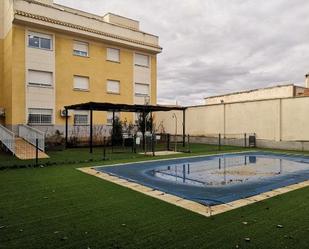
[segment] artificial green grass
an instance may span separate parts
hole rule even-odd
[[[12,169],[0,171],[0,248],[33,249],[42,248],[46,249],[67,248],[89,248],[93,249],[112,248],[236,248],[281,248],[308,248],[309,242],[309,206],[309,187],[299,190],[210,218],[206,218],[202,216],[172,205],[89,175],[79,172],[74,168],[82,165],[64,165],[57,167],[31,168],[25,169]],[[125,160],[120,158],[109,163],[119,162]],[[250,238],[250,242],[246,242],[244,238]],[[278,229],[277,225],[284,225]],[[203,152],[195,152],[195,155]],[[248,222],[247,226],[242,222]],[[135,160],[145,160],[140,158]]]

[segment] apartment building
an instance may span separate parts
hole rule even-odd
[[[57,4],[50,0],[0,0],[0,123],[15,132],[20,124],[28,124],[44,130],[51,129],[62,129],[65,123],[64,106],[92,101],[131,104],[143,104],[147,98],[150,104],[156,104],[157,94],[157,54],[162,51],[157,36],[141,31],[139,22],[128,18],[109,13],[103,16],[99,16]],[[89,121],[89,115],[87,111],[69,112],[69,119],[70,125],[87,125]],[[111,113],[102,113],[94,113],[94,124],[107,124],[111,122]],[[121,119],[126,119],[133,122],[135,118],[133,113],[120,113]]]

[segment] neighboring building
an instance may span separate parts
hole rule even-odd
[[[16,132],[19,124],[28,124],[38,127],[42,130],[62,130],[65,122],[63,106],[86,102],[104,102],[134,104],[143,104],[146,97],[150,98],[150,104],[156,104],[157,96],[157,54],[162,51],[157,36],[146,33],[140,30],[138,21],[109,13],[104,16],[99,16],[56,4],[51,0],[0,0],[0,123]],[[89,115],[87,111],[71,112],[69,119],[70,125],[86,125],[89,121]],[[110,113],[94,113],[94,124],[110,124]],[[120,113],[121,118],[133,122],[135,118],[133,113]]]
[[[231,103],[249,101],[262,100],[282,98],[286,98],[299,96],[303,96],[305,92],[306,88],[298,86],[291,84],[286,85],[281,85],[270,87],[251,90],[232,93],[221,95],[207,97],[204,99],[206,105],[218,104],[223,103]]]

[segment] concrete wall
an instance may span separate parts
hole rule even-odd
[[[292,85],[280,85],[278,86],[270,87],[241,92],[228,94],[224,95],[216,96],[205,98],[205,104],[210,105],[215,104],[219,104],[223,102],[226,103],[232,103],[244,101],[261,100],[267,99],[282,98],[286,98],[291,97],[298,96],[303,93],[304,93],[305,88]]]
[[[256,133],[260,146],[265,147],[291,149],[297,149],[308,148],[309,140],[309,97],[299,97],[295,98],[275,99],[269,100],[257,101],[201,106],[189,107],[186,111],[186,133],[195,136],[209,136],[220,133],[225,134]],[[182,112],[166,112],[168,113],[156,113],[156,127],[160,133],[164,131],[168,133],[175,134],[176,120],[172,117],[174,113],[177,115],[178,125],[178,134],[182,133]]]

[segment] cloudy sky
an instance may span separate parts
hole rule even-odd
[[[269,0],[265,1],[249,0],[159,0],[152,1],[138,0],[54,0],[58,3],[101,15],[107,12],[111,12],[126,16],[140,21],[142,30],[158,35],[160,39],[160,45],[164,48],[163,53],[158,56],[158,103],[171,104],[177,100],[179,104],[186,105],[203,103],[203,97],[236,91],[287,83],[304,84],[304,76],[309,70],[309,0]]]

